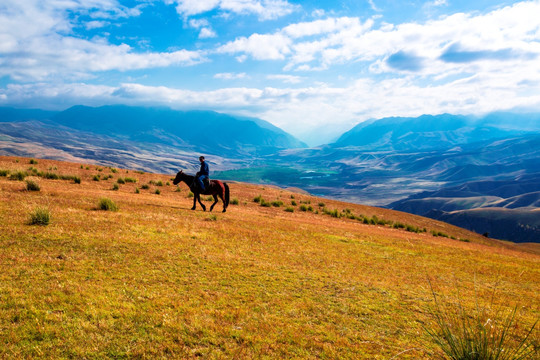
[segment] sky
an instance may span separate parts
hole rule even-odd
[[[0,106],[62,110],[77,104],[93,106],[120,104],[143,106],[166,106],[178,110],[204,109],[266,120],[312,145],[328,142],[360,122],[375,118],[447,113],[480,115],[499,110],[540,111],[540,1],[464,0],[325,0],[321,1],[263,0],[0,0]]]

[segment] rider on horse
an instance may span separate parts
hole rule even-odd
[[[205,160],[204,156],[200,156],[199,159],[201,166],[199,172],[196,173],[196,179],[201,190],[201,192],[205,192],[205,187],[204,180],[207,179],[209,180],[209,167]]]

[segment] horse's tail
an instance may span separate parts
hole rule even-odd
[[[230,192],[228,184],[224,182],[225,194],[225,203],[224,208],[226,209],[228,207],[229,203],[230,196]]]

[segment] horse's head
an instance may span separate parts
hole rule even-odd
[[[176,175],[175,179],[173,180],[173,184],[176,185],[181,181],[182,181],[183,177],[183,175],[184,175],[182,170],[180,170]]]

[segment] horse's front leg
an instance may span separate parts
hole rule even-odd
[[[203,211],[206,211],[206,206],[201,202],[200,193],[197,194],[197,199],[199,203],[203,209]]]
[[[199,194],[195,193],[193,199],[194,199],[193,201],[193,205],[191,209],[191,210],[195,210],[196,208],[196,203],[198,195]]]

